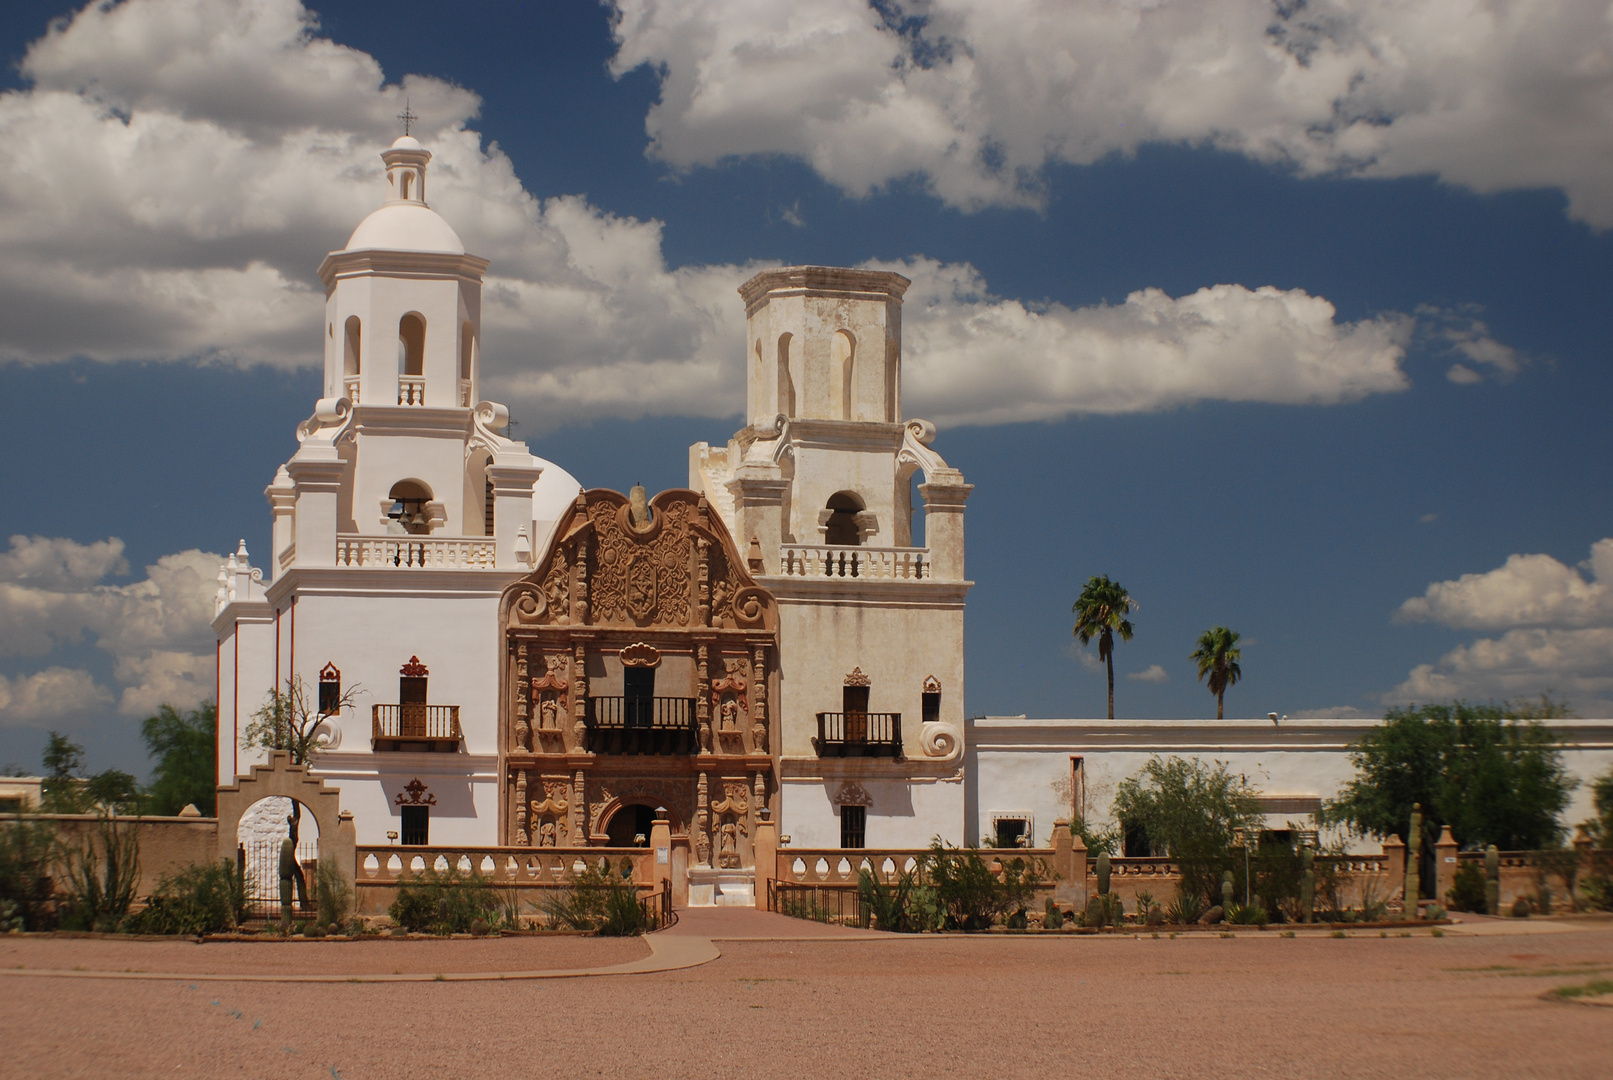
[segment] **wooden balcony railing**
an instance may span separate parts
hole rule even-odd
[[[458,750],[462,741],[462,734],[459,722],[459,705],[397,704],[374,704],[372,718],[372,748],[376,750],[403,750],[453,752]]]
[[[586,723],[588,751],[601,754],[672,755],[693,754],[699,749],[696,737],[694,699],[677,697],[632,698],[617,696],[592,696],[587,699]]]
[[[817,716],[818,734],[812,742],[819,757],[902,757],[901,713],[839,713],[819,712]]]

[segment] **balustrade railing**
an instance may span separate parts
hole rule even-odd
[[[928,860],[934,855],[930,849],[782,848],[777,853],[775,880],[788,885],[855,888],[858,884],[861,870],[865,868],[880,882],[889,883],[905,873],[916,873],[923,879]],[[1006,866],[1013,867],[1018,860],[1019,873],[1027,868],[1036,871],[1045,882],[1052,883],[1055,849],[947,849],[953,854],[978,854],[992,874],[1001,880]]]
[[[358,885],[394,885],[432,869],[441,874],[453,870],[463,875],[475,874],[495,886],[566,886],[576,876],[590,869],[619,875],[624,857],[632,864],[630,879],[641,886],[653,883],[653,851],[646,848],[564,848],[361,845],[356,849]]]
[[[694,698],[656,697],[590,696],[587,700],[585,719],[587,747],[591,752],[606,754],[691,754],[697,751]]]
[[[409,569],[493,569],[496,564],[496,541],[492,538],[441,538],[426,536],[375,536],[337,535],[336,564],[341,567],[387,567]]]
[[[799,577],[855,578],[871,580],[927,580],[933,577],[927,548],[895,547],[889,548],[786,544],[781,547],[780,573],[786,576]]]
[[[358,375],[344,377],[344,394],[353,406],[360,404],[360,386],[361,380]]]
[[[472,399],[472,384],[470,379],[459,379],[459,389],[458,402],[461,407],[469,407],[473,404]]]
[[[901,713],[836,713],[822,712],[817,714],[818,735],[813,739],[813,745],[819,757],[902,757]]]
[[[399,375],[398,405],[415,406],[424,405],[424,392],[425,380],[423,376]]]
[[[377,750],[424,749],[435,751],[456,751],[462,739],[459,721],[459,705],[399,704],[373,704],[372,709],[372,747]]]

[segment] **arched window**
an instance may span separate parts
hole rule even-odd
[[[318,707],[321,716],[328,716],[341,712],[341,673],[332,662],[328,662],[319,672],[318,691]]]
[[[459,406],[468,407],[472,404],[471,398],[472,390],[472,374],[474,366],[475,338],[474,328],[471,322],[467,321],[462,324],[461,332],[459,366],[460,394]]]
[[[399,374],[407,376],[423,376],[425,321],[421,316],[415,313],[410,313],[401,317],[399,325]]]
[[[825,544],[839,546],[856,546],[860,544],[861,534],[856,515],[864,509],[863,501],[855,493],[843,491],[831,496],[826,506],[830,512],[826,523]]]
[[[361,320],[357,315],[348,317],[344,325],[344,375],[351,377],[361,373]]]
[[[792,359],[792,334],[784,333],[779,337],[777,346],[778,384],[778,410],[788,416],[794,417],[796,413],[796,390]]]
[[[832,399],[841,419],[855,419],[856,398],[854,372],[855,362],[855,341],[849,331],[839,329],[831,338],[831,363],[830,376],[835,392]]]
[[[412,171],[404,170],[401,176],[401,197],[406,200],[410,199],[412,175]]]

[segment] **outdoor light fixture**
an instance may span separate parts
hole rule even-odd
[[[396,831],[388,831],[386,835],[390,843],[396,844],[400,834]]]

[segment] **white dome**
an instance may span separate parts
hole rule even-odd
[[[346,250],[381,249],[464,254],[465,248],[455,232],[441,216],[422,203],[392,202],[373,212],[360,223],[347,242]]]

